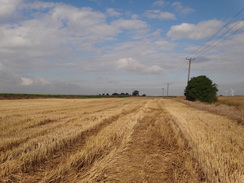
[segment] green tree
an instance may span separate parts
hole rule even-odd
[[[209,78],[203,75],[204,76],[193,77],[188,83],[187,88],[186,86],[185,91],[184,95],[185,95],[187,100],[194,101],[198,100],[202,102],[206,102],[209,103],[217,101],[217,93],[218,89],[217,88],[217,84],[213,83]]]
[[[139,91],[138,90],[134,90],[132,94],[134,96],[139,96]]]

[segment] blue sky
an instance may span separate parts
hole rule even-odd
[[[185,57],[197,57],[192,63],[191,76],[206,75],[219,86],[219,94],[230,94],[231,89],[236,90],[235,95],[244,95],[244,51],[244,11],[240,12],[244,7],[244,0],[190,0],[186,1],[160,0],[64,0],[0,0],[0,92],[21,93],[75,94],[92,94],[122,92],[130,93],[135,89],[139,90],[141,94],[154,95],[162,95],[162,88],[166,89],[167,83],[170,83],[169,95],[183,95],[187,79],[188,62]],[[227,25],[211,40],[208,39],[235,16],[239,12],[241,13]],[[198,56],[194,52],[204,43],[200,50],[208,46],[209,50]],[[220,37],[224,32],[228,32],[224,36]]]

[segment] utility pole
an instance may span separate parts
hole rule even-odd
[[[195,60],[195,58],[188,58],[190,59],[186,58],[187,61],[188,59],[189,63],[188,74],[188,78],[187,82],[189,82],[190,78],[190,75],[191,63],[192,60]]]
[[[167,83],[167,97],[169,93],[169,87],[170,83]]]
[[[164,96],[164,88],[162,88],[162,96]]]

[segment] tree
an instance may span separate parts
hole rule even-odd
[[[194,101],[198,100],[202,102],[207,102],[209,103],[217,101],[217,97],[216,95],[218,90],[217,88],[217,84],[213,83],[212,82],[209,78],[203,75],[204,76],[193,77],[188,83],[187,88],[186,86],[185,91],[184,95],[185,95],[187,100]]]
[[[139,96],[139,91],[138,90],[134,90],[132,94],[134,96]]]

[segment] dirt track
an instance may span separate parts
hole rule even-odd
[[[1,153],[0,158],[0,182],[133,182],[219,182],[229,182],[241,182],[241,178],[244,171],[243,163],[236,164],[236,160],[244,162],[242,152],[243,148],[243,127],[223,117],[194,109],[178,102],[171,100],[147,98],[129,98],[125,99],[95,99],[79,100],[43,99],[12,101],[1,101],[0,127],[1,133],[0,149]],[[217,130],[221,128],[221,133]]]

